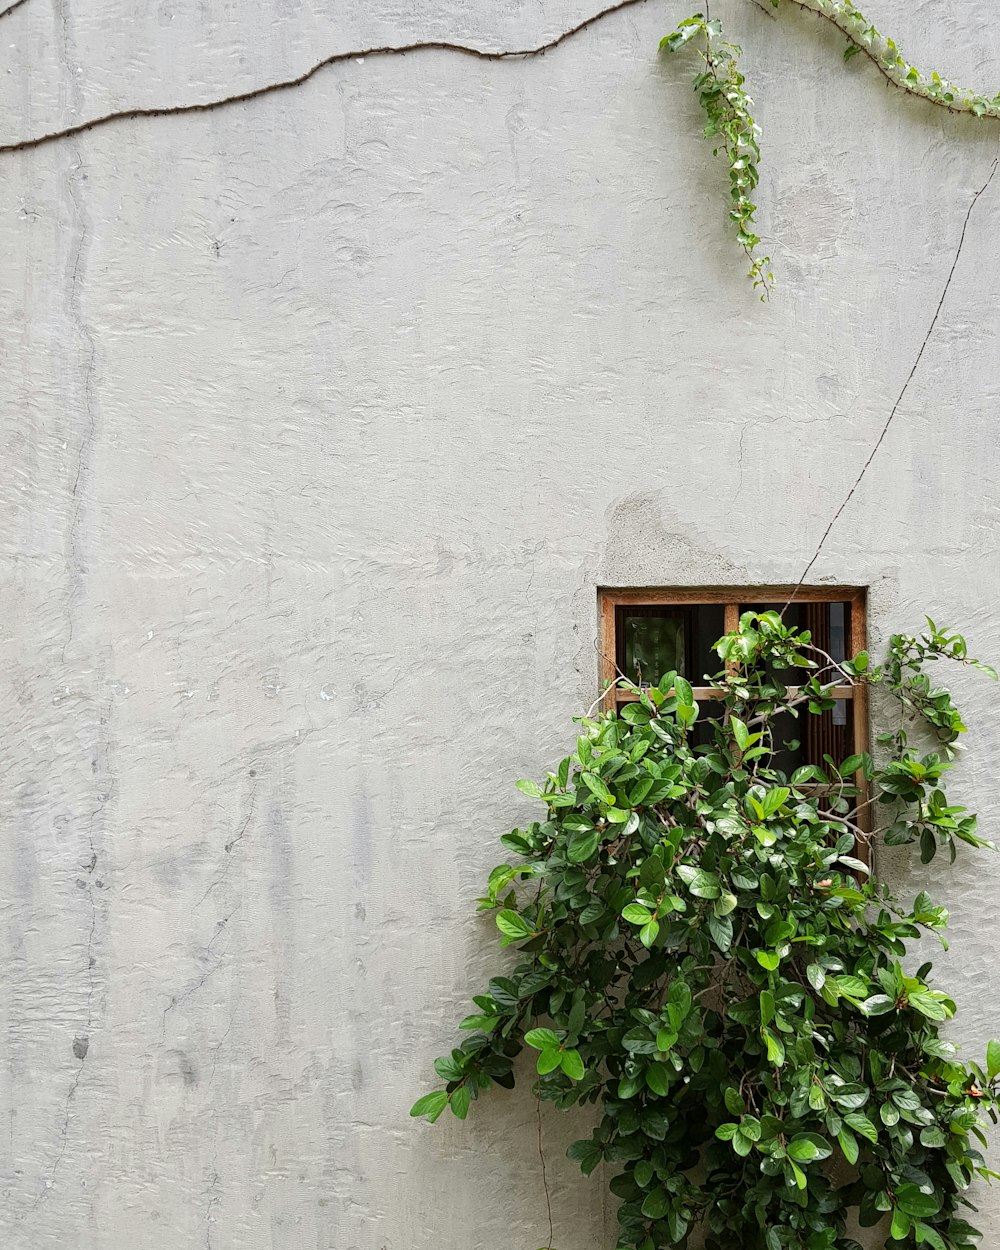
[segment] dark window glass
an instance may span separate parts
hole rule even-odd
[[[666,672],[675,671],[686,677],[689,670],[690,612],[682,608],[650,606],[616,608],[617,665],[628,679],[642,685],[655,685]]]
[[[676,671],[696,686],[706,684],[705,679],[721,672],[721,662],[713,648],[724,632],[724,607],[720,603],[688,607],[651,605],[617,607],[616,612],[617,667],[631,680],[642,685],[656,684],[666,671]]]

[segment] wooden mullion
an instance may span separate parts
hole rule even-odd
[[[855,697],[853,703],[853,748],[855,753],[867,753],[869,749],[869,708],[867,683],[861,680],[855,688]],[[867,629],[865,593],[860,591],[850,599],[850,620],[849,653],[851,658],[867,648]],[[858,803],[862,805],[856,822],[866,833],[870,833],[873,827],[869,786],[860,770],[856,782],[859,790]],[[872,864],[869,846],[866,842],[857,848],[859,858],[871,868]]]

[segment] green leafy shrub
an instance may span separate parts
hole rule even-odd
[[[713,680],[719,702],[696,705],[688,681],[671,672],[619,710],[582,717],[576,748],[543,783],[517,783],[545,809],[542,819],[501,839],[517,860],[494,868],[479,908],[494,912],[502,947],[516,947],[517,961],[496,975],[461,1026],[468,1038],[434,1065],[445,1087],[420,1098],[410,1113],[434,1121],[448,1108],[461,1120],[489,1085],[514,1086],[514,1061],[525,1047],[535,1057],[537,1095],[561,1108],[593,1102],[602,1113],[593,1135],[568,1151],[587,1174],[603,1162],[615,1170],[610,1189],[621,1200],[619,1246],[628,1250],[686,1247],[698,1228],[709,1250],[858,1250],[844,1230],[852,1209],[864,1227],[885,1223],[885,1246],[964,1250],[978,1235],[961,1214],[972,1179],[991,1176],[980,1151],[985,1115],[995,1122],[1000,1046],[991,1042],[984,1067],[962,1061],[940,1031],[956,1006],[930,979],[930,964],[911,970],[906,944],[926,931],[943,939],[947,915],[924,891],[907,907],[867,873],[866,808],[877,807],[889,842],[919,844],[925,863],[940,847],[990,846],[976,834],[975,816],[946,800],[942,779],[964,726],[947,690],[932,685],[925,669],[941,656],[971,665],[963,639],[934,627],[918,638],[896,635],[880,669],[864,653],[838,666],[774,613],[748,614],[716,647],[725,669]],[[783,774],[775,765],[777,715],[816,716],[832,706],[832,685],[849,681],[880,686],[899,702],[901,728],[880,738],[884,763],[863,755]],[[910,740],[929,737],[933,749],[921,753]]]

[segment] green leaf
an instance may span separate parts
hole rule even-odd
[[[913,990],[907,994],[909,1005],[914,1008],[928,1019],[940,1021],[950,1018],[952,1012],[941,1000],[933,996],[932,992]]]
[[[645,925],[652,919],[652,915],[649,909],[640,904],[632,903],[625,906],[621,913],[624,919],[633,924],[640,925]]]
[[[579,1081],[583,1079],[585,1074],[585,1068],[581,1057],[578,1051],[573,1049],[562,1052],[561,1059],[561,1067],[564,1074],[574,1081]]]
[[[718,916],[711,913],[708,917],[708,929],[715,943],[723,953],[728,953],[732,944],[733,936],[733,923],[730,915]]]
[[[444,1091],[436,1091],[423,1096],[415,1102],[409,1113],[411,1117],[425,1117],[432,1123],[436,1121],[448,1105],[448,1094]]]
[[[903,1184],[896,1189],[896,1201],[899,1208],[910,1216],[922,1219],[936,1215],[941,1209],[941,1201],[936,1193],[926,1194],[914,1184]]]
[[[541,1051],[538,1057],[536,1065],[537,1072],[541,1075],[545,1075],[555,1070],[561,1066],[562,1058],[562,1053],[557,1049],[546,1049]]]
[[[780,962],[780,957],[776,952],[768,951],[756,951],[755,956],[757,961],[765,970],[772,971],[776,970],[779,966]]]
[[[458,1119],[463,1120],[467,1117],[470,1105],[471,1094],[468,1085],[463,1084],[453,1091],[450,1097],[450,1106],[453,1113]]]
[[[750,733],[745,723],[737,717],[734,716],[730,718],[730,726],[735,740],[741,752],[747,750],[750,744]]]
[[[866,1016],[876,1016],[886,1014],[894,1009],[895,1004],[892,998],[881,993],[868,998],[859,1004],[859,1008]]]
[[[646,948],[652,947],[655,942],[660,930],[659,922],[652,918],[648,923],[643,926],[639,933],[640,941]]]
[[[846,996],[862,999],[866,997],[870,987],[866,982],[857,977],[849,975],[843,975],[832,979],[839,991]]]
[[[516,940],[521,940],[533,936],[534,931],[531,927],[518,912],[511,910],[502,910],[496,917],[497,928],[505,935]]]
[[[766,1046],[768,1061],[780,1067],[784,1063],[785,1057],[785,1049],[783,1043],[769,1029],[763,1028],[762,1033]]]
[[[783,806],[790,796],[790,790],[785,787],[777,787],[767,791],[764,798],[763,807],[764,819],[768,818],[776,813]]]
[[[845,1121],[850,1128],[873,1143],[878,1143],[878,1131],[875,1125],[863,1114],[856,1112],[850,1112],[844,1115]]]
[[[890,1230],[892,1238],[901,1242],[907,1238],[912,1226],[912,1222],[907,1214],[897,1207],[893,1212]]]
[[[987,1047],[987,1076],[991,1082],[1000,1072],[1000,1041],[994,1040],[989,1040]]]
[[[645,1199],[641,1208],[642,1214],[649,1219],[658,1220],[665,1216],[670,1206],[670,1197],[661,1186],[651,1192]]]
[[[653,1062],[648,1065],[645,1071],[645,1081],[650,1090],[657,1095],[666,1096],[670,1088],[670,1071],[663,1063]]]
[[[720,916],[726,916],[736,908],[738,902],[737,897],[733,894],[725,891],[715,903],[713,909],[715,915]]]
[[[788,1144],[786,1148],[789,1157],[799,1162],[808,1162],[822,1160],[828,1158],[832,1152],[829,1143],[823,1138],[815,1134],[804,1133],[795,1135]]]
[[[679,675],[676,675],[674,683],[674,692],[679,705],[687,707],[693,706],[694,702],[692,688],[688,681]]]
[[[743,1157],[747,1156],[751,1152],[753,1144],[752,1140],[739,1128],[733,1138],[732,1144],[735,1152],[738,1156]]]
[[[583,1175],[590,1175],[602,1160],[603,1154],[601,1146],[591,1139],[583,1139],[573,1143],[567,1150],[567,1157],[579,1163]]]
[[[453,1082],[461,1080],[465,1074],[464,1056],[462,1051],[453,1051],[450,1055],[437,1058],[434,1062],[434,1067],[437,1074],[441,1079],[447,1082]]]
[[[546,1028],[535,1028],[525,1034],[524,1041],[530,1047],[541,1050],[558,1049],[561,1044],[559,1037],[553,1030]]]
[[[916,1221],[914,1227],[917,1243],[929,1245],[934,1250],[948,1250],[948,1246],[938,1232],[932,1227],[920,1221]]]
[[[544,799],[544,793],[541,787],[535,781],[528,779],[522,779],[515,782],[516,788],[530,797],[540,799]]]
[[[728,1141],[732,1140],[738,1130],[739,1125],[735,1123],[723,1123],[716,1128],[715,1135],[719,1140]]]
[[[839,1134],[837,1139],[845,1158],[849,1164],[853,1165],[857,1163],[859,1156],[859,1147],[856,1138],[847,1128],[843,1128]]]
[[[703,869],[687,865],[679,865],[676,872],[686,884],[693,895],[703,898],[713,900],[721,897],[722,891],[718,876]]]
[[[669,1052],[678,1040],[678,1033],[665,1029],[661,1029],[657,1032],[656,1039],[656,1045],[659,1052],[665,1053]]]
[[[477,1030],[490,1033],[504,1017],[497,1015],[485,1015],[481,1014],[466,1016],[459,1025],[460,1030]]]
[[[604,782],[594,773],[590,771],[584,771],[581,775],[585,784],[595,796],[607,805],[614,805],[615,799],[613,795]]]
[[[579,833],[570,841],[567,850],[567,859],[572,863],[581,863],[591,858],[597,849],[600,841],[600,833],[596,830]]]

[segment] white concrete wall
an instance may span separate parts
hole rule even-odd
[[[710,160],[684,62],[661,62],[656,43],[692,6],[649,0],[533,62],[489,64],[438,52],[331,68],[300,90],[217,113],[125,123],[0,161],[3,446],[0,539],[3,746],[0,1023],[0,1241],[6,1250],[532,1250],[548,1236],[528,1088],[433,1130],[406,1119],[468,998],[495,962],[490,926],[471,909],[502,832],[530,811],[511,783],[559,758],[594,682],[596,584],[794,581],[869,449],[914,361],[956,251],[964,213],[996,154],[1000,127],[948,116],[890,90],[819,21],[785,9],[774,22],[746,0],[714,0],[713,10],[743,43],[766,145],[759,199],[781,286],[767,308],[755,302],[725,224],[722,169]],[[441,36],[496,47],[539,42],[590,13],[584,0],[255,2],[30,0],[0,25],[0,133],[10,141],[113,108],[204,99],[290,74],[336,49]],[[829,540],[815,577],[873,586],[875,640],[930,613],[965,628],[979,652],[998,658],[998,179],[977,206],[936,333],[877,461]],[[962,1011],[955,1033],[978,1048],[996,1027],[999,859],[965,857],[932,877],[954,913],[954,949],[943,963]],[[983,86],[1000,87],[1000,16],[992,0],[941,6],[870,0],[866,8],[921,63]],[[560,1156],[578,1127],[548,1112],[543,1123],[559,1250],[611,1250],[614,1208]],[[985,680],[958,675],[973,733],[957,784],[995,832],[1000,725]],[[1000,1246],[998,1195],[985,1195],[986,1248]],[[931,874],[894,867],[908,890]]]

